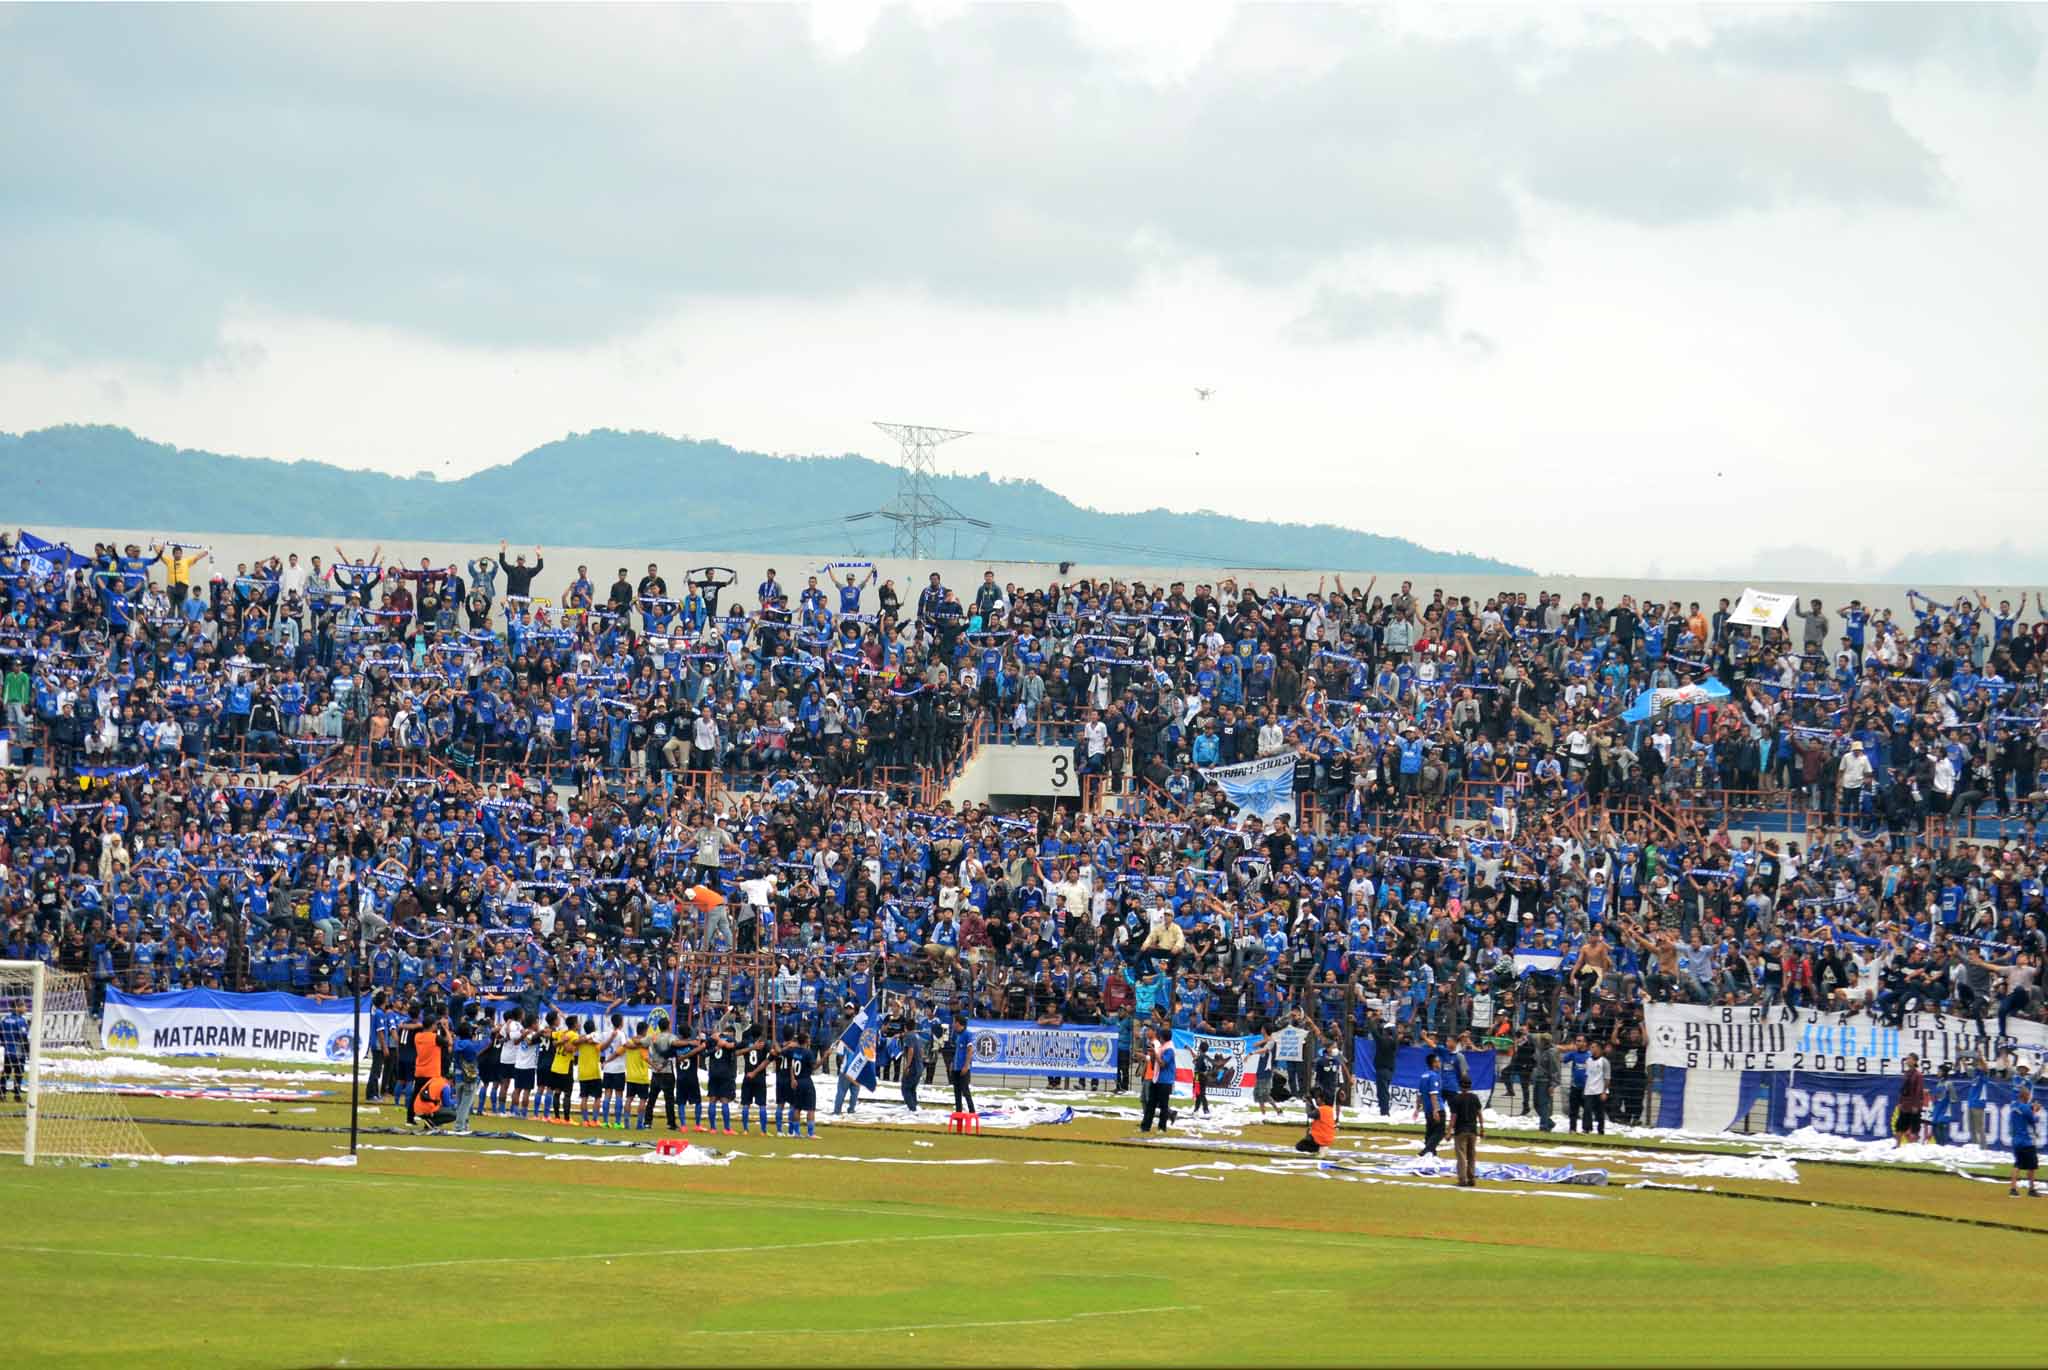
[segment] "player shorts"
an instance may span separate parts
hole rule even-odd
[[[625,1087],[628,1099],[645,1100],[650,1097],[650,1087],[648,1082],[628,1081]]]
[[[586,1099],[600,1097],[604,1089],[602,1077],[593,1077],[580,1080],[580,1096]]]
[[[729,1101],[735,1096],[734,1079],[730,1076],[712,1075],[707,1082],[707,1096],[712,1099]]]
[[[603,1076],[604,1088],[610,1092],[616,1092],[622,1090],[625,1084],[625,1074],[621,1072],[608,1073]]]
[[[765,1107],[767,1100],[767,1087],[765,1081],[759,1079],[747,1080],[742,1086],[741,1099],[743,1104],[758,1103]]]
[[[510,1069],[504,1066],[494,1052],[487,1051],[479,1058],[478,1067],[479,1082],[486,1085],[494,1083],[503,1075],[509,1077],[511,1073]]]
[[[511,1073],[515,1088],[519,1090],[530,1090],[535,1087],[537,1073],[534,1068],[515,1068]]]
[[[2029,1145],[2014,1147],[2014,1168],[2023,1171],[2038,1170],[2039,1160],[2037,1147]]]
[[[807,1085],[798,1088],[794,1093],[791,1101],[798,1112],[815,1112],[817,1108],[817,1095],[815,1086]]]
[[[1902,1109],[1898,1111],[1895,1130],[1903,1132],[1918,1129],[1922,1123],[1922,1113],[1916,1110],[1906,1110]]]
[[[677,1086],[677,1099],[683,1103],[701,1103],[700,1081],[697,1073],[693,1068],[680,1073],[676,1076]]]
[[[574,1080],[571,1074],[567,1072],[550,1072],[541,1083],[543,1088],[554,1090],[566,1094],[573,1093]]]

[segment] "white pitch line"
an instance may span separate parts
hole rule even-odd
[[[92,1256],[112,1258],[226,1265],[275,1269],[298,1269],[322,1271],[362,1271],[376,1269],[371,1267],[344,1266],[322,1263],[278,1261],[177,1254],[11,1244],[0,1244],[0,1250],[60,1256]]]
[[[360,1267],[338,1267],[382,1273],[457,1266],[564,1263],[569,1261],[631,1259],[654,1257],[737,1254],[868,1245],[963,1240],[993,1240],[1115,1233],[1126,1229],[1115,1227],[1063,1228],[1010,1232],[977,1232],[853,1238],[787,1243],[635,1250],[555,1256],[461,1258]]]
[[[792,1243],[677,1248],[555,1255],[457,1258],[430,1261],[359,1265],[298,1262],[161,1253],[0,1243],[0,1250],[60,1256],[85,1256],[282,1269],[301,1269],[351,1273],[381,1273],[466,1266],[567,1263],[580,1261],[735,1254],[887,1244],[960,1240],[991,1240],[1113,1233],[1127,1230],[1116,1226],[1082,1229],[1052,1229],[1016,1232],[979,1232],[854,1238]]]
[[[223,1185],[183,1189],[174,1188],[159,1190],[147,1196],[152,1201],[162,1199],[232,1192],[239,1194],[296,1190],[320,1190],[324,1193],[331,1193],[328,1187],[311,1181],[270,1185],[244,1186]]]
[[[689,1335],[728,1336],[866,1335],[933,1330],[961,1330],[1069,1324],[1083,1319],[1126,1316],[1199,1310],[1202,1305],[1163,1305],[1128,1309],[1082,1312],[1061,1316],[1030,1319],[942,1322],[847,1328],[789,1328],[714,1330],[700,1329]]]
[[[767,1208],[861,1216],[891,1217],[915,1220],[996,1224],[1007,1226],[1030,1224],[1046,1227],[1065,1227],[1076,1232],[1101,1230],[1081,1223],[1068,1223],[1049,1217],[1011,1218],[947,1212],[929,1212],[907,1207],[870,1206],[717,1195],[699,1192],[670,1193],[582,1184],[567,1189],[536,1191],[537,1197],[581,1201],[601,1199],[747,1209]],[[518,1182],[420,1176],[390,1175],[374,1182],[355,1178],[352,1183],[440,1185],[451,1184],[496,1188],[514,1188],[531,1191],[531,1186]]]

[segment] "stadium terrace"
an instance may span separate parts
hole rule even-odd
[[[2040,1060],[2047,617],[2039,593],[1709,596],[1514,588],[1476,594],[1324,578],[1008,576],[783,559],[787,574],[636,560],[581,565],[534,546],[401,561],[376,547],[277,546],[230,563],[175,540],[67,545],[23,531],[0,550],[8,767],[0,808],[0,953],[89,975],[94,1005],[199,991],[268,992],[317,1003],[361,987],[381,997],[370,1040],[384,1093],[411,1090],[402,1026],[446,1017],[475,1031],[473,1105],[504,1108],[546,1055],[517,1049],[565,1005],[663,1022],[704,1050],[719,1023],[760,1018],[836,1072],[870,1002],[880,1005],[880,1077],[906,1089],[962,1056],[968,1021],[1024,1024],[1067,1053],[1063,1029],[1113,1028],[1116,1066],[1072,1088],[1122,1087],[1156,1027],[1304,1098],[1320,1086],[1381,1114],[1418,1082],[1404,1051],[1499,1065],[1493,1104],[1578,1130],[1622,1122],[1721,1127],[1770,1103],[1743,1080],[1845,1061],[1944,1139],[1983,1139],[2003,1097]],[[1043,791],[968,794],[963,779],[981,756],[1026,749],[1047,763]],[[332,1057],[331,1032],[281,1029],[272,1051]],[[235,1048],[198,1026],[159,1029],[154,1046]]]

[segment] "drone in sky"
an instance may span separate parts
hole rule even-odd
[[[1202,387],[1198,386],[1194,388],[1199,400],[1205,401],[1215,393],[1214,387]]]

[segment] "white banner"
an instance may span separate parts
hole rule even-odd
[[[1256,760],[1218,767],[1198,768],[1204,783],[1220,786],[1241,817],[1251,816],[1266,820],[1283,815],[1291,819],[1297,816],[1293,788],[1297,759],[1291,750]]]
[[[2012,1018],[2009,1037],[1997,1037],[1995,1014],[1983,1019],[1983,1032],[1970,1017],[1936,1013],[1910,1013],[1894,1028],[1867,1014],[1844,1015],[1807,1010],[1788,1013],[1783,1008],[1694,1006],[1652,1003],[1645,1008],[1649,1064],[1699,1070],[1750,1071],[1808,1071],[1841,1074],[1897,1075],[1903,1072],[1905,1055],[1917,1055],[1922,1069],[1931,1075],[1943,1063],[1959,1066],[1975,1056],[1993,1059],[2011,1049],[2028,1056],[2048,1053],[2048,1026]]]
[[[1761,628],[1781,628],[1797,605],[1796,595],[1761,591],[1746,588],[1731,613],[1728,621],[1731,625]]]
[[[219,1055],[292,1062],[348,1062],[353,1038],[353,1004],[347,999],[324,1001],[280,993],[234,994],[199,989],[138,997],[110,989],[102,1016],[102,1047],[108,1051],[158,1055]]]
[[[1207,1096],[1213,1100],[1248,1100],[1253,1097],[1258,1075],[1258,1057],[1254,1049],[1260,1037],[1226,1037],[1177,1029],[1171,1034],[1175,1056],[1175,1076],[1171,1095],[1177,1099],[1191,1098],[1193,1093],[1195,1053],[1198,1045],[1206,1045],[1212,1064],[1212,1081],[1207,1088]]]

